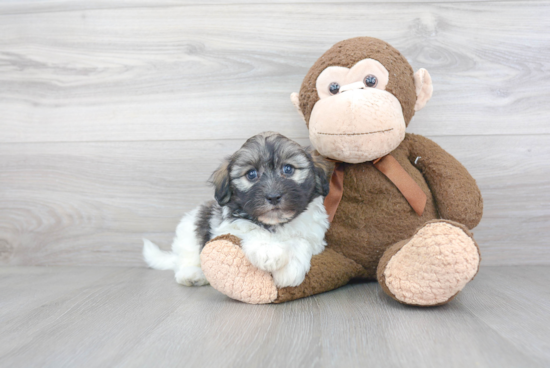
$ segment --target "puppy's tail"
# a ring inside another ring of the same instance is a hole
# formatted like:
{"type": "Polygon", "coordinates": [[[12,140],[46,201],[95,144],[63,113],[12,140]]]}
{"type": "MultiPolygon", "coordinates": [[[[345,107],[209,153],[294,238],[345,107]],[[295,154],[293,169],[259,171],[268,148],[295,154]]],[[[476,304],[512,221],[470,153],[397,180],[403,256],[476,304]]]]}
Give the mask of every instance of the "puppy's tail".
{"type": "Polygon", "coordinates": [[[143,256],[145,261],[149,267],[159,270],[174,270],[176,265],[177,257],[174,253],[161,250],[159,247],[147,239],[143,239],[144,244],[143,251],[143,256]]]}

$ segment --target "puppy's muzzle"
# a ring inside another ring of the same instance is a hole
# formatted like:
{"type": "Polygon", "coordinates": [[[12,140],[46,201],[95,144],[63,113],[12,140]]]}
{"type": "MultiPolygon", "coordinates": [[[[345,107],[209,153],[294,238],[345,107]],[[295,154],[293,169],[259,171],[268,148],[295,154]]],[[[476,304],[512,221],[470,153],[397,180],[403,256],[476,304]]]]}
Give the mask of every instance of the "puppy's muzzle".
{"type": "Polygon", "coordinates": [[[282,194],[278,192],[274,192],[266,195],[266,200],[272,205],[276,205],[280,203],[282,196],[282,194]]]}

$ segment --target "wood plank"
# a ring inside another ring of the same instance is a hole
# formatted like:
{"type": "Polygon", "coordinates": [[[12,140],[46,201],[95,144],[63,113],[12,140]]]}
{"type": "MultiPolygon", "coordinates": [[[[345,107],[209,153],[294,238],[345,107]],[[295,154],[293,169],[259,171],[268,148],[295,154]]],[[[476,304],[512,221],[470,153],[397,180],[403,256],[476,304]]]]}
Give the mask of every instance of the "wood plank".
{"type": "Polygon", "coordinates": [[[550,277],[549,268],[532,266],[527,268],[523,267],[486,267],[469,289],[460,295],[460,303],[467,308],[480,320],[523,351],[534,360],[544,365],[550,364],[550,327],[544,323],[550,314],[550,289],[547,284],[550,277]]]}
{"type": "Polygon", "coordinates": [[[117,277],[125,269],[104,267],[92,268],[72,268],[67,274],[67,269],[55,267],[19,267],[15,268],[9,267],[0,267],[0,332],[0,362],[2,356],[9,351],[18,348],[20,344],[45,326],[55,324],[58,319],[63,318],[63,312],[58,309],[59,305],[74,302],[74,298],[78,299],[83,290],[91,289],[93,284],[103,284],[117,277]],[[22,325],[26,333],[19,335],[17,339],[13,339],[13,333],[21,332],[22,325]]]}
{"type": "MultiPolygon", "coordinates": [[[[185,288],[179,287],[168,273],[158,273],[156,278],[149,277],[153,271],[144,269],[136,270],[119,268],[117,273],[97,280],[89,285],[83,283],[80,288],[73,290],[68,287],[63,297],[53,297],[42,305],[34,305],[31,311],[21,311],[9,325],[2,325],[2,343],[0,349],[0,366],[49,366],[53,367],[70,366],[110,366],[112,361],[130,349],[176,309],[189,305],[200,303],[200,294],[209,291],[211,295],[213,290],[185,288]]],[[[78,275],[83,271],[79,268],[60,268],[58,272],[67,279],[78,275]]],[[[31,282],[19,290],[25,293],[34,293],[38,288],[31,282]]],[[[102,268],[90,268],[101,274],[102,268]]]]}
{"type": "Polygon", "coordinates": [[[68,366],[91,367],[177,366],[216,367],[224,366],[301,367],[383,366],[394,367],[542,367],[550,363],[547,346],[550,326],[544,316],[548,314],[548,289],[542,280],[550,276],[549,267],[484,267],[471,284],[450,305],[434,308],[418,308],[403,306],[386,296],[376,283],[353,284],[328,293],[280,305],[248,305],[231,300],[209,287],[188,288],[175,284],[170,272],[122,268],[115,274],[109,274],[113,269],[96,268],[56,267],[57,279],[65,278],[72,285],[77,278],[82,284],[81,288],[68,287],[64,294],[60,286],[49,300],[34,300],[32,294],[43,291],[53,276],[51,268],[5,268],[0,271],[11,280],[20,278],[16,288],[0,277],[0,295],[27,301],[28,309],[20,310],[12,303],[8,312],[16,316],[9,325],[0,324],[0,366],[68,366]],[[26,272],[39,278],[44,276],[44,284],[35,284],[26,272]],[[94,270],[105,277],[92,277],[90,270],[94,270]],[[530,317],[525,312],[526,308],[535,312],[530,317]]]}
{"type": "MultiPolygon", "coordinates": [[[[130,1],[126,0],[96,0],[88,2],[83,2],[67,0],[0,0],[0,9],[16,9],[30,13],[41,11],[44,9],[56,10],[65,9],[71,11],[77,9],[95,9],[114,8],[137,7],[152,7],[156,6],[161,7],[208,4],[209,5],[236,5],[253,3],[257,4],[258,0],[206,0],[202,1],[194,0],[134,0],[130,1]],[[41,4],[44,8],[40,8],[41,4]]],[[[458,3],[467,1],[470,2],[495,2],[495,0],[428,0],[422,2],[439,2],[443,3],[448,2],[458,3]]],[[[288,0],[263,0],[261,4],[283,4],[288,3],[288,0]]],[[[383,0],[350,0],[345,3],[373,3],[382,2],[383,0]]],[[[331,0],[305,0],[301,3],[334,3],[337,1],[331,0]]],[[[396,2],[420,2],[417,0],[384,0],[389,3],[396,2]]],[[[501,0],[498,2],[507,1],[515,1],[513,0],[501,0]]],[[[535,0],[524,0],[527,1],[537,1],[535,0]]],[[[5,15],[5,11],[0,13],[5,15]]]]}
{"type": "MultiPolygon", "coordinates": [[[[196,5],[232,5],[259,4],[258,0],[155,0],[101,0],[87,1],[55,0],[23,0],[19,1],[7,0],[0,0],[0,15],[17,14],[33,14],[46,12],[75,11],[106,9],[170,7],[196,5]]],[[[359,3],[363,4],[382,3],[416,3],[420,1],[416,0],[346,0],[346,3],[359,3]]],[[[486,2],[494,2],[494,0],[424,0],[421,2],[436,3],[486,2]]],[[[289,0],[263,0],[260,4],[282,4],[289,3],[289,0]]],[[[299,3],[335,3],[335,0],[304,0],[299,3]]],[[[509,1],[518,1],[516,0],[502,0],[498,2],[509,1]]],[[[538,1],[536,0],[523,0],[526,1],[538,1]]]]}
{"type": "Polygon", "coordinates": [[[159,324],[156,329],[136,344],[131,352],[117,363],[122,367],[130,367],[138,365],[149,366],[154,365],[158,361],[162,361],[165,366],[181,366],[183,357],[185,364],[194,367],[303,367],[323,366],[318,324],[320,310],[315,299],[305,299],[296,303],[289,303],[282,307],[275,305],[244,305],[219,294],[214,294],[208,304],[194,304],[192,309],[178,310],[168,319],[159,324]],[[222,354],[208,354],[205,352],[217,352],[223,350],[222,354]],[[206,316],[201,319],[194,316],[206,316]]]}
{"type": "Polygon", "coordinates": [[[420,112],[411,125],[412,132],[437,135],[549,134],[547,101],[550,97],[550,74],[547,67],[550,56],[550,3],[542,1],[509,1],[505,2],[297,4],[198,5],[84,10],[67,8],[54,12],[0,15],[0,80],[1,142],[185,140],[206,139],[244,139],[262,130],[275,130],[294,138],[307,138],[307,131],[289,102],[289,93],[298,89],[309,67],[326,49],[339,40],[362,35],[375,36],[389,41],[408,57],[415,68],[424,67],[431,72],[435,85],[435,95],[425,110],[420,112]]]}
{"type": "MultiPolygon", "coordinates": [[[[25,265],[78,265],[143,266],[141,258],[141,237],[147,237],[169,247],[176,226],[183,213],[212,197],[212,190],[205,182],[223,157],[233,152],[242,144],[241,140],[217,141],[200,141],[8,144],[0,145],[0,264],[25,265]]],[[[464,164],[476,179],[483,193],[485,204],[484,219],[474,231],[482,250],[484,264],[550,264],[550,206],[550,161],[550,135],[536,136],[432,137],[464,164]]]]}
{"type": "Polygon", "coordinates": [[[143,235],[169,245],[179,218],[186,212],[211,197],[213,192],[206,182],[223,157],[235,151],[243,141],[192,142],[146,142],[47,144],[20,144],[0,146],[1,168],[0,238],[2,261],[17,264],[51,264],[51,258],[59,259],[58,265],[89,264],[86,259],[94,258],[93,263],[107,265],[142,265],[139,254],[143,235]],[[72,249],[68,252],[61,244],[72,249]],[[99,260],[110,260],[106,264],[99,260]]]}
{"type": "MultiPolygon", "coordinates": [[[[460,301],[461,293],[454,303],[438,308],[413,308],[399,304],[384,294],[377,284],[356,284],[331,292],[329,297],[319,297],[320,309],[324,312],[321,316],[323,356],[322,362],[331,362],[326,365],[344,367],[357,365],[358,360],[363,366],[418,367],[462,367],[539,366],[530,356],[515,345],[515,341],[507,341],[486,326],[467,308],[460,301]]],[[[519,319],[502,323],[519,324],[519,319]]],[[[483,268],[477,278],[483,278],[485,270],[483,268]]],[[[471,288],[467,288],[463,294],[472,294],[471,288]]],[[[542,347],[545,343],[535,342],[538,347],[542,347]]]]}
{"type": "Polygon", "coordinates": [[[73,277],[67,279],[65,274],[55,267],[1,267],[0,270],[2,294],[0,313],[0,324],[7,328],[10,324],[16,322],[16,314],[24,313],[32,307],[40,306],[57,298],[68,292],[87,285],[120,272],[120,268],[84,268],[74,273],[73,277]],[[22,288],[28,289],[32,287],[32,293],[21,293],[22,288]]]}

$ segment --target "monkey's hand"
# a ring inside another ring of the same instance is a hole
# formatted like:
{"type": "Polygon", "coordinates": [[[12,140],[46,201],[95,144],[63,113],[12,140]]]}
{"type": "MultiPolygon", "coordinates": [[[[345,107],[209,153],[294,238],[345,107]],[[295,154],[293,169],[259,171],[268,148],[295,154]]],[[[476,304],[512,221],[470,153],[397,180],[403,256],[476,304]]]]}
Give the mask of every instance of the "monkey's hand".
{"type": "Polygon", "coordinates": [[[235,236],[226,234],[213,239],[206,244],[201,254],[201,266],[206,277],[214,289],[234,299],[253,304],[259,304],[272,303],[277,297],[277,289],[272,276],[269,272],[263,271],[252,265],[243,252],[241,246],[241,240],[235,236]]]}

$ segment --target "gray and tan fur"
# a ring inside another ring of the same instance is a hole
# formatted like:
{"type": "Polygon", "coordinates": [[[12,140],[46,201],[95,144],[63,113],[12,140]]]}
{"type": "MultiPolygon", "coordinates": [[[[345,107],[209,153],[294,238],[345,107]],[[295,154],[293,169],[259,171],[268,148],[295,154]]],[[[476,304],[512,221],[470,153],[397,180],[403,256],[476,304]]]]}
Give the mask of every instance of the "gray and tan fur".
{"type": "Polygon", "coordinates": [[[231,234],[240,238],[243,251],[253,265],[272,274],[278,287],[300,285],[309,269],[311,256],[321,252],[326,245],[324,236],[329,224],[323,201],[329,190],[328,176],[333,172],[331,163],[305,149],[295,142],[277,133],[265,132],[248,139],[242,147],[223,162],[210,179],[215,188],[215,200],[205,203],[184,216],[177,228],[171,252],[162,251],[151,242],[145,239],[143,253],[146,262],[152,268],[174,270],[177,283],[189,286],[200,286],[208,283],[200,267],[200,252],[208,241],[219,235],[231,234]]]}

